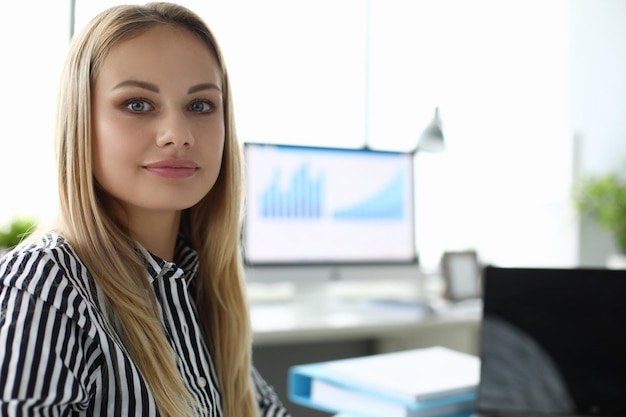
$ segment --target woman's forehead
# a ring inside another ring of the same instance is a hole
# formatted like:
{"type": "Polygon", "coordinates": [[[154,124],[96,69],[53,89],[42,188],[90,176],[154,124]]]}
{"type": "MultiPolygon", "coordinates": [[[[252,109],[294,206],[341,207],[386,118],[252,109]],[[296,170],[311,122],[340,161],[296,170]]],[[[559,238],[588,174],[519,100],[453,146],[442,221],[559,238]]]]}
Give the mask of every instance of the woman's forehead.
{"type": "Polygon", "coordinates": [[[211,48],[197,35],[184,28],[168,25],[159,25],[150,28],[138,34],[122,39],[110,48],[103,60],[96,79],[104,77],[108,79],[122,78],[135,79],[156,83],[163,82],[186,82],[194,84],[211,82],[221,87],[222,72],[221,68],[211,48]]]}

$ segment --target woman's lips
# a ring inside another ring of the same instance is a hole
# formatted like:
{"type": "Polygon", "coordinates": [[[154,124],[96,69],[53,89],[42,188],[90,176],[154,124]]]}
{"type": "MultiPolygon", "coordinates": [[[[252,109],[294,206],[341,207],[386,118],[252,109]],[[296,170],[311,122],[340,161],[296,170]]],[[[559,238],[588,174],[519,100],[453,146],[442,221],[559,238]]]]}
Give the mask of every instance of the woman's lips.
{"type": "Polygon", "coordinates": [[[192,160],[181,160],[174,159],[170,160],[165,160],[159,161],[145,165],[144,168],[148,171],[163,178],[178,179],[187,178],[193,176],[198,169],[198,165],[192,160]]]}

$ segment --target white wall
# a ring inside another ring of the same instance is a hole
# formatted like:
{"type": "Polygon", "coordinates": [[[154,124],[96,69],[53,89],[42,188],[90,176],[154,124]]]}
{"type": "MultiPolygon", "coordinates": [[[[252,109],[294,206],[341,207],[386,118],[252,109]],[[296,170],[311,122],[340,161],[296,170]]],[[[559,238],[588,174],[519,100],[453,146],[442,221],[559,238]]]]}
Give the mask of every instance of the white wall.
{"type": "MultiPolygon", "coordinates": [[[[626,168],[626,24],[626,2],[622,0],[570,0],[570,85],[570,124],[572,136],[578,143],[575,178],[586,175],[603,173],[609,170],[626,168]]],[[[578,239],[578,255],[581,265],[603,265],[608,254],[617,250],[610,235],[586,221],[582,221],[579,228],[578,239]]]]}
{"type": "Polygon", "coordinates": [[[567,1],[505,1],[474,0],[465,2],[436,1],[427,18],[439,23],[428,31],[417,31],[419,42],[431,44],[433,48],[423,48],[413,69],[415,74],[426,74],[425,79],[416,78],[421,84],[410,92],[416,101],[426,93],[438,97],[449,149],[440,154],[418,154],[418,238],[422,258],[429,266],[436,262],[442,250],[476,248],[484,262],[505,265],[524,265],[564,266],[576,263],[575,229],[576,223],[570,202],[572,146],[568,130],[568,60],[567,56],[568,32],[567,1]]]}
{"type": "MultiPolygon", "coordinates": [[[[398,0],[372,1],[371,74],[364,73],[364,2],[349,0],[334,12],[335,19],[325,20],[324,8],[334,7],[329,0],[305,10],[294,6],[297,28],[280,18],[274,31],[269,31],[266,20],[236,18],[228,24],[219,24],[237,8],[212,2],[203,15],[221,36],[238,94],[256,89],[253,100],[237,100],[241,137],[248,140],[336,141],[341,137],[343,146],[358,146],[367,132],[374,147],[394,147],[392,141],[410,142],[428,119],[435,105],[441,105],[449,148],[443,155],[418,154],[418,231],[422,256],[433,266],[442,249],[476,246],[488,260],[514,264],[603,263],[606,255],[615,249],[608,235],[577,221],[570,209],[569,193],[572,180],[581,173],[602,171],[626,163],[626,119],[621,115],[626,99],[626,0],[517,1],[475,0],[471,2],[428,0],[412,2],[398,0]],[[333,87],[318,92],[313,82],[305,90],[289,89],[280,95],[272,87],[284,84],[286,74],[297,74],[312,65],[333,87]],[[283,43],[291,59],[291,66],[276,66],[264,53],[264,46],[283,43]],[[366,74],[372,79],[369,131],[365,128],[364,89],[366,74]],[[287,123],[281,112],[285,105],[301,109],[306,118],[287,123]],[[329,35],[328,25],[335,28],[347,25],[349,36],[339,43],[329,35]],[[484,10],[480,15],[494,17],[478,25],[466,16],[484,10]],[[309,60],[320,50],[328,52],[326,61],[309,60]],[[578,157],[573,156],[573,136],[580,138],[578,157]],[[378,30],[386,21],[396,22],[393,30],[378,30]],[[431,10],[426,14],[414,9],[428,4],[431,10]],[[546,40],[540,36],[548,30],[555,35],[546,40]],[[243,62],[233,51],[252,58],[243,62]],[[445,47],[431,47],[435,38],[445,47]],[[303,13],[318,13],[312,21],[303,13]],[[290,36],[301,26],[300,37],[290,36]],[[357,55],[347,61],[346,52],[357,55]],[[331,120],[334,129],[323,128],[331,120]]],[[[45,218],[54,214],[55,190],[52,137],[53,111],[57,76],[63,53],[47,55],[43,51],[64,51],[67,41],[67,2],[38,2],[35,13],[29,13],[29,3],[13,1],[5,11],[12,16],[29,15],[29,30],[25,30],[19,19],[10,19],[0,26],[0,49],[2,56],[0,83],[5,98],[0,105],[0,124],[3,128],[2,142],[0,224],[16,213],[34,213],[45,218]]],[[[263,9],[285,10],[280,0],[271,0],[263,9]]],[[[81,1],[79,11],[83,10],[91,2],[81,1]]]]}
{"type": "Polygon", "coordinates": [[[0,228],[15,215],[31,215],[44,222],[51,220],[56,214],[56,189],[53,134],[55,100],[60,70],[68,41],[69,33],[67,2],[51,1],[40,1],[33,4],[27,1],[2,2],[0,34],[0,126],[2,130],[0,134],[0,228]]]}

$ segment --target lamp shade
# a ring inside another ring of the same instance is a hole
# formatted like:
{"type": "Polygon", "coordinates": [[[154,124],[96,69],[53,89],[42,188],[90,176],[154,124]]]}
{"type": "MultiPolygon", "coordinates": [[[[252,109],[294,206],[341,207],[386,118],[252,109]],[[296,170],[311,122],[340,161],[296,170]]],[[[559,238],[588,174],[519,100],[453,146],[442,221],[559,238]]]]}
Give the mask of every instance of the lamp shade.
{"type": "Polygon", "coordinates": [[[433,118],[423,131],[419,139],[416,151],[437,152],[442,152],[445,148],[445,144],[444,137],[441,125],[441,121],[439,113],[439,108],[437,107],[433,118]]]}

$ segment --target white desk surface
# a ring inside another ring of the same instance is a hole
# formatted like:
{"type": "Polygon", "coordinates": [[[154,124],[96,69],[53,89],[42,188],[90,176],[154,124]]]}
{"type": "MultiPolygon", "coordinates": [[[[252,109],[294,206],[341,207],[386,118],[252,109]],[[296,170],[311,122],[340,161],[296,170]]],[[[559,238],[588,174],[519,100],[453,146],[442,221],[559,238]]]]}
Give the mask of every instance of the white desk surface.
{"type": "Polygon", "coordinates": [[[251,302],[251,316],[255,344],[276,344],[298,342],[377,338],[405,334],[431,327],[436,327],[478,324],[481,318],[482,312],[480,300],[451,304],[431,294],[427,298],[417,296],[409,290],[400,286],[393,288],[387,282],[385,290],[371,288],[377,295],[382,293],[381,297],[373,297],[368,293],[353,294],[349,297],[336,293],[306,301],[286,297],[282,300],[258,302],[251,302]],[[420,298],[429,300],[434,310],[430,311],[410,301],[420,298]]]}

